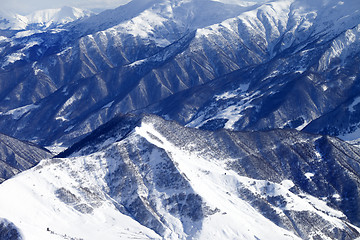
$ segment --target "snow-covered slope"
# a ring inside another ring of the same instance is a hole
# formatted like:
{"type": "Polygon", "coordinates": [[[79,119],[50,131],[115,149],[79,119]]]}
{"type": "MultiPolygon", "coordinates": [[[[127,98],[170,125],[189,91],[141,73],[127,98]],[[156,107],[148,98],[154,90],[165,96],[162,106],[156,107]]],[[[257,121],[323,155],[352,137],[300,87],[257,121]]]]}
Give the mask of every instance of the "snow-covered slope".
{"type": "MultiPolygon", "coordinates": [[[[338,139],[313,133],[322,133],[340,136],[347,140],[355,139],[359,133],[360,51],[360,2],[356,0],[285,0],[263,1],[204,0],[134,0],[125,5],[87,18],[75,9],[44,11],[26,17],[26,28],[44,28],[40,30],[2,30],[0,40],[0,131],[45,145],[72,146],[55,158],[42,161],[39,165],[0,184],[0,219],[0,230],[20,232],[27,239],[117,239],[121,238],[162,239],[352,239],[359,237],[360,215],[360,150],[338,139]],[[128,112],[157,114],[191,128],[151,115],[117,115],[128,112]],[[232,132],[221,128],[252,132],[232,132]],[[54,22],[61,23],[61,29],[54,27],[54,22]]],[[[29,166],[21,153],[4,148],[4,153],[17,157],[23,170],[29,166]]],[[[6,137],[12,147],[28,148],[14,140],[6,137]]],[[[34,164],[44,156],[25,154],[35,157],[34,164]]],[[[18,171],[11,165],[12,175],[18,171]]],[[[10,24],[5,19],[0,24],[10,24]]]]}
{"type": "Polygon", "coordinates": [[[91,16],[93,13],[87,10],[83,10],[78,8],[64,6],[64,7],[57,9],[50,9],[37,11],[33,13],[26,16],[26,18],[28,21],[28,27],[33,26],[36,28],[40,27],[41,28],[50,28],[56,26],[63,25],[67,23],[73,22],[73,21],[91,16]]]}
{"type": "Polygon", "coordinates": [[[0,10],[0,29],[2,30],[9,29],[13,29],[17,30],[21,29],[25,29],[27,25],[27,21],[26,17],[21,15],[6,11],[2,10],[0,10]]]}
{"type": "Polygon", "coordinates": [[[184,128],[174,122],[167,122],[155,116],[123,116],[102,127],[72,150],[63,155],[68,157],[44,160],[37,166],[7,181],[0,185],[0,216],[12,222],[19,228],[25,239],[100,239],[138,238],[145,239],[338,239],[353,239],[359,236],[357,228],[351,224],[359,221],[358,213],[353,211],[359,204],[356,197],[360,189],[359,175],[355,172],[360,166],[356,158],[360,151],[336,139],[281,130],[259,133],[210,132],[184,128]],[[276,156],[281,151],[284,157],[281,161],[276,156]],[[33,216],[38,216],[38,220],[33,222],[33,216]],[[347,154],[341,151],[346,149],[347,154]]]}

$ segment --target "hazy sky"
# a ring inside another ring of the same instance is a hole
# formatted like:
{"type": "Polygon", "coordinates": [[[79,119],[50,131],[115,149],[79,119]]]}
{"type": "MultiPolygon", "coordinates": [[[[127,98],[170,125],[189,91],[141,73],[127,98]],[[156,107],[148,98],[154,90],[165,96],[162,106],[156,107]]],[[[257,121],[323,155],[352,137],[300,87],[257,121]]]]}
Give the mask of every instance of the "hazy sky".
{"type": "Polygon", "coordinates": [[[0,7],[3,12],[9,10],[21,14],[27,14],[36,10],[46,9],[53,8],[58,8],[64,6],[70,6],[88,9],[99,8],[114,8],[123,4],[130,1],[128,0],[0,0],[0,7]]]}

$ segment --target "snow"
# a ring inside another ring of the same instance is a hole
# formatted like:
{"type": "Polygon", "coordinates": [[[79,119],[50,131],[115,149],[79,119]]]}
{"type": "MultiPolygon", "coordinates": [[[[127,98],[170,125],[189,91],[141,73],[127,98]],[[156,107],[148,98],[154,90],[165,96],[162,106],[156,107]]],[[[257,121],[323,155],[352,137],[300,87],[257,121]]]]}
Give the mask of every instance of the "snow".
{"type": "Polygon", "coordinates": [[[109,108],[113,105],[114,101],[111,101],[111,102],[102,107],[102,109],[109,108]]]}
{"type": "MultiPolygon", "coordinates": [[[[346,141],[353,141],[358,142],[356,141],[360,140],[360,128],[356,128],[356,130],[350,133],[344,133],[339,135],[338,137],[343,140],[346,141]]],[[[356,145],[358,145],[357,143],[356,145]]]]}
{"type": "MultiPolygon", "coordinates": [[[[81,99],[82,97],[83,96],[79,93],[76,93],[76,94],[67,99],[67,101],[63,104],[58,113],[56,117],[56,120],[67,121],[72,112],[70,111],[69,111],[72,107],[74,102],[75,102],[81,99]]],[[[64,93],[67,95],[67,92],[64,93]]]]}
{"type": "Polygon", "coordinates": [[[27,55],[23,54],[25,53],[20,52],[16,52],[11,54],[7,56],[6,57],[6,61],[2,64],[2,68],[10,64],[16,63],[15,62],[20,60],[27,55]]]}
{"type": "Polygon", "coordinates": [[[322,154],[318,151],[313,152],[315,153],[315,155],[316,159],[314,160],[321,161],[323,160],[323,158],[322,154]]]}
{"type": "MultiPolygon", "coordinates": [[[[6,197],[0,198],[0,217],[6,217],[20,227],[27,239],[44,239],[55,238],[62,239],[64,234],[74,238],[97,239],[116,239],[118,235],[127,238],[161,238],[156,234],[130,218],[118,212],[109,196],[101,195],[101,206],[95,208],[92,214],[79,213],[71,206],[65,204],[55,197],[54,192],[64,186],[69,187],[71,192],[80,196],[78,188],[82,186],[78,181],[85,185],[102,189],[106,187],[104,180],[108,165],[101,154],[59,160],[44,160],[39,167],[28,171],[0,185],[0,195],[6,197]],[[89,173],[85,166],[91,162],[97,171],[89,173]],[[33,221],[33,216],[38,216],[39,221],[33,221]],[[52,231],[45,231],[48,226],[52,231]],[[72,177],[75,172],[78,178],[72,177]],[[29,201],[20,201],[25,198],[29,201]]],[[[277,226],[260,214],[246,202],[237,197],[239,185],[261,196],[284,196],[287,203],[283,208],[275,209],[279,212],[286,210],[315,212],[341,228],[342,224],[337,218],[345,217],[341,213],[327,206],[324,201],[305,194],[300,197],[289,191],[295,185],[289,179],[278,183],[242,177],[233,171],[227,169],[221,159],[206,159],[194,153],[185,152],[170,142],[151,125],[145,123],[136,128],[135,135],[142,137],[159,148],[165,150],[175,161],[180,172],[187,177],[194,191],[203,197],[205,202],[212,208],[218,208],[219,212],[206,218],[197,237],[201,239],[252,239],[256,238],[271,239],[298,239],[295,235],[277,226]],[[219,226],[226,226],[220,231],[219,226]]],[[[321,28],[314,25],[314,19],[320,16],[320,8],[315,11],[308,11],[304,8],[298,8],[292,15],[286,10],[295,1],[276,1],[260,7],[217,24],[212,24],[213,19],[201,23],[208,26],[198,29],[197,36],[209,38],[216,34],[220,34],[220,29],[225,28],[238,34],[235,22],[240,21],[255,34],[262,36],[266,43],[266,47],[271,50],[278,39],[286,33],[293,34],[288,42],[284,42],[283,48],[291,45],[296,38],[295,34],[321,28]],[[267,21],[268,26],[258,20],[261,12],[267,21]],[[287,23],[290,15],[295,21],[293,25],[287,23]],[[273,19],[274,11],[280,14],[278,19],[273,19]]],[[[172,39],[166,33],[161,37],[155,37],[158,29],[165,29],[165,26],[173,16],[173,9],[165,2],[161,9],[167,8],[167,12],[144,11],[133,18],[105,31],[99,33],[97,37],[118,31],[154,41],[157,46],[163,47],[169,45],[172,39]]],[[[237,90],[225,92],[215,96],[215,101],[228,101],[242,99],[233,104],[219,107],[215,116],[206,119],[206,114],[200,115],[188,125],[198,127],[210,120],[219,119],[227,119],[225,128],[232,129],[245,110],[254,107],[250,102],[261,93],[245,93],[249,88],[249,84],[243,84],[237,90]]],[[[325,69],[334,59],[341,58],[342,62],[349,56],[351,47],[357,47],[360,34],[359,27],[348,31],[332,41],[332,46],[324,55],[319,64],[321,69],[325,69]]],[[[37,13],[26,18],[29,23],[40,23],[47,27],[56,22],[65,23],[81,16],[81,12],[60,13],[54,9],[37,13]],[[74,18],[68,18],[72,13],[74,18]]],[[[67,121],[70,107],[82,96],[73,96],[66,101],[55,120],[67,121]]],[[[33,104],[7,111],[1,115],[10,115],[15,119],[19,119],[30,110],[40,106],[33,104]]],[[[26,55],[20,51],[6,57],[3,67],[22,59],[26,55]]],[[[215,0],[224,3],[245,6],[249,6],[256,3],[231,0],[215,0]]],[[[36,30],[20,31],[15,38],[29,36],[40,31],[36,30]]],[[[360,137],[360,129],[354,132],[343,136],[342,139],[354,139],[360,137]]],[[[353,113],[360,101],[360,96],[347,108],[353,113]]],[[[177,219],[171,219],[172,229],[183,229],[177,219]]],[[[161,159],[161,154],[157,151],[152,151],[151,159],[161,159]]],[[[277,76],[280,72],[274,71],[263,80],[277,76]]],[[[63,150],[60,146],[48,147],[55,152],[63,150]]],[[[312,180],[314,174],[309,172],[304,174],[308,180],[312,180]]],[[[134,66],[144,63],[144,58],[129,65],[134,66]]],[[[34,46],[38,42],[29,42],[24,49],[34,46]]],[[[323,157],[319,152],[314,152],[318,161],[323,157]]],[[[300,66],[296,72],[303,73],[306,69],[300,66]]],[[[307,121],[296,129],[302,130],[308,123],[307,121]]],[[[111,147],[113,138],[103,144],[111,147]]],[[[37,75],[41,70],[34,65],[34,71],[37,75]]],[[[110,102],[102,108],[110,108],[114,102],[110,102]]],[[[94,41],[94,36],[86,36],[90,41],[94,41]]],[[[345,6],[345,2],[338,2],[338,6],[345,6]]],[[[69,126],[64,132],[70,131],[74,126],[69,126]]],[[[83,204],[89,204],[84,199],[80,197],[83,204]]],[[[322,89],[326,91],[328,86],[322,85],[322,89]]],[[[185,21],[181,23],[185,25],[192,23],[185,21]]],[[[59,54],[65,54],[70,48],[59,54]]],[[[65,87],[62,93],[68,93],[65,87]]],[[[140,190],[146,194],[145,188],[140,190]]],[[[334,194],[337,200],[340,196],[334,194]]],[[[228,13],[224,12],[222,18],[228,13]]],[[[314,30],[314,34],[320,33],[314,30]]]]}
{"type": "Polygon", "coordinates": [[[140,65],[148,61],[145,59],[141,59],[143,60],[139,60],[132,63],[127,66],[131,67],[135,67],[140,65]]]}
{"type": "MultiPolygon", "coordinates": [[[[141,225],[130,217],[121,213],[115,206],[115,200],[108,195],[109,187],[107,180],[108,172],[114,170],[119,158],[113,151],[120,148],[123,143],[110,138],[107,143],[102,145],[101,151],[85,156],[70,157],[63,159],[47,159],[40,162],[38,166],[20,174],[0,185],[0,207],[1,217],[13,222],[21,231],[25,240],[40,239],[110,239],[163,239],[153,231],[141,225]],[[65,194],[66,198],[59,193],[65,194]]],[[[183,239],[190,237],[196,239],[288,239],[299,239],[295,234],[279,227],[262,215],[247,202],[239,198],[239,189],[246,188],[257,196],[265,199],[269,196],[283,196],[286,204],[273,208],[281,215],[285,210],[298,211],[309,211],[319,215],[335,226],[342,228],[346,227],[340,219],[344,217],[342,213],[327,206],[326,202],[304,193],[297,195],[290,191],[294,184],[291,180],[285,180],[280,183],[254,179],[242,176],[227,167],[227,163],[236,159],[215,159],[207,157],[196,151],[188,151],[177,146],[170,142],[165,135],[161,134],[151,122],[143,121],[128,137],[125,144],[135,144],[144,140],[157,147],[149,153],[150,164],[154,166],[163,159],[164,150],[174,163],[179,172],[185,177],[195,193],[201,196],[203,203],[211,209],[217,209],[214,213],[205,217],[200,225],[191,226],[196,230],[196,235],[190,236],[184,233],[183,226],[179,219],[168,213],[166,209],[157,209],[165,218],[169,228],[165,231],[164,239],[183,239]]],[[[144,184],[139,184],[136,190],[139,196],[148,197],[149,191],[144,184]]],[[[136,170],[139,166],[131,162],[131,158],[126,157],[122,160],[136,170]]],[[[63,149],[58,144],[48,148],[56,152],[63,149]]],[[[170,192],[153,192],[155,196],[163,194],[170,194],[170,192]]],[[[143,181],[140,174],[137,181],[143,181]]],[[[305,173],[310,177],[310,173],[305,173]]]]}
{"type": "Polygon", "coordinates": [[[0,19],[4,19],[5,21],[4,23],[0,23],[0,30],[10,29],[14,30],[18,30],[25,29],[26,27],[26,17],[7,11],[0,10],[0,19]]]}
{"type": "MultiPolygon", "coordinates": [[[[16,52],[14,52],[11,54],[6,56],[5,59],[7,59],[3,62],[2,67],[3,69],[6,65],[7,66],[14,63],[27,57],[27,54],[24,52],[28,49],[36,45],[41,45],[39,44],[43,41],[41,40],[35,39],[26,43],[25,46],[24,46],[16,52]]],[[[10,43],[13,44],[13,42],[10,43]]]]}
{"type": "Polygon", "coordinates": [[[237,197],[237,187],[239,183],[246,181],[252,181],[252,179],[242,178],[235,173],[226,169],[218,162],[214,162],[183,152],[171,143],[163,136],[156,131],[150,124],[144,124],[136,128],[136,133],[145,138],[150,142],[160,148],[164,149],[174,160],[180,172],[188,178],[192,188],[203,197],[206,202],[210,207],[219,209],[219,212],[206,218],[204,222],[200,233],[196,237],[200,239],[206,239],[210,238],[221,239],[254,239],[255,236],[261,239],[298,239],[294,234],[278,227],[260,214],[247,203],[237,197]],[[219,231],[218,226],[227,226],[219,231]]]}
{"type": "MultiPolygon", "coordinates": [[[[155,233],[150,230],[145,228],[128,216],[122,214],[115,208],[108,196],[100,196],[106,199],[90,214],[82,214],[55,196],[55,191],[64,187],[74,194],[78,194],[79,188],[92,184],[96,185],[102,180],[97,180],[93,178],[84,176],[87,181],[93,181],[80,186],[71,175],[71,171],[81,171],[85,173],[84,164],[83,160],[78,162],[73,159],[65,163],[60,162],[56,163],[50,163],[54,160],[45,160],[41,162],[39,167],[6,182],[0,186],[0,192],[7,194],[1,194],[8,197],[0,199],[0,211],[2,216],[8,219],[20,228],[26,240],[39,239],[64,239],[65,234],[68,238],[87,239],[117,239],[120,237],[129,239],[133,238],[144,239],[161,239],[155,233]],[[65,165],[70,169],[60,169],[65,165]],[[51,230],[47,232],[47,227],[51,230]],[[36,215],[36,221],[33,220],[36,215]]],[[[100,168],[98,173],[99,177],[105,173],[105,169],[100,168]]],[[[88,159],[88,164],[96,160],[88,159]]],[[[81,194],[77,197],[81,198],[81,194]]]]}
{"type": "Polygon", "coordinates": [[[50,151],[53,155],[56,155],[66,150],[67,148],[68,147],[64,147],[60,144],[56,144],[51,146],[46,146],[45,148],[50,151]]]}
{"type": "Polygon", "coordinates": [[[305,175],[308,180],[311,180],[313,176],[314,177],[315,176],[314,173],[313,173],[307,172],[309,173],[305,173],[305,175]]]}
{"type": "Polygon", "coordinates": [[[163,25],[163,24],[167,19],[151,11],[147,10],[146,10],[137,17],[134,18],[130,21],[121,26],[126,32],[135,36],[139,36],[144,38],[148,38],[149,34],[153,33],[154,29],[159,26],[163,25]]]}
{"type": "Polygon", "coordinates": [[[238,96],[238,95],[247,91],[250,85],[250,83],[243,83],[245,84],[240,84],[239,88],[233,91],[229,91],[219,95],[215,95],[215,97],[216,101],[223,100],[225,100],[233,98],[238,96]]]}
{"type": "Polygon", "coordinates": [[[262,0],[246,1],[230,0],[211,0],[213,1],[220,2],[226,4],[230,4],[237,5],[241,6],[246,7],[252,6],[259,3],[263,3],[267,1],[266,0],[262,0]]]}
{"type": "Polygon", "coordinates": [[[354,48],[358,48],[360,45],[360,24],[354,28],[346,31],[334,40],[333,39],[331,47],[323,54],[323,55],[319,62],[319,69],[317,70],[324,71],[325,71],[332,61],[339,59],[343,62],[345,61],[347,57],[351,56],[352,51],[354,48]]]}
{"type": "Polygon", "coordinates": [[[349,105],[348,110],[352,113],[356,111],[354,108],[356,106],[360,103],[360,97],[356,97],[352,103],[353,104],[349,105]]]}
{"type": "Polygon", "coordinates": [[[0,115],[11,115],[12,118],[16,120],[21,118],[24,115],[31,110],[35,109],[39,107],[39,105],[31,104],[29,105],[28,105],[13,109],[8,111],[4,113],[0,113],[0,115]]]}
{"type": "Polygon", "coordinates": [[[288,190],[295,186],[295,184],[290,180],[283,180],[281,183],[281,184],[284,188],[288,190]]]}
{"type": "Polygon", "coordinates": [[[64,122],[69,121],[69,117],[71,114],[71,112],[69,112],[64,115],[57,114],[59,115],[55,117],[55,121],[56,120],[64,122]]]}
{"type": "MultiPolygon", "coordinates": [[[[0,24],[0,29],[7,29],[9,28],[13,30],[24,30],[28,28],[33,28],[35,24],[36,27],[44,29],[44,28],[48,28],[55,24],[56,25],[63,25],[81,18],[87,17],[93,15],[91,11],[79,9],[80,8],[71,7],[63,6],[65,7],[55,9],[51,9],[39,10],[29,14],[25,16],[18,14],[14,14],[10,13],[5,15],[1,13],[0,14],[10,22],[7,24],[0,24]]],[[[31,32],[25,31],[31,34],[31,32]]]]}
{"type": "Polygon", "coordinates": [[[8,38],[4,36],[0,36],[0,42],[8,40],[8,38]]]}
{"type": "Polygon", "coordinates": [[[297,127],[296,126],[296,130],[300,131],[305,128],[308,124],[309,123],[306,119],[303,124],[297,127]]]}
{"type": "Polygon", "coordinates": [[[341,201],[341,196],[340,195],[336,193],[336,195],[335,193],[332,197],[337,201],[341,201]]]}
{"type": "Polygon", "coordinates": [[[242,84],[237,90],[223,93],[223,94],[215,96],[216,101],[221,101],[223,100],[232,102],[232,98],[237,99],[231,104],[217,107],[216,114],[210,118],[206,118],[206,113],[202,114],[186,125],[189,127],[199,127],[203,125],[207,122],[211,120],[220,119],[226,119],[228,120],[225,124],[224,128],[232,130],[234,129],[234,125],[240,118],[244,116],[242,113],[244,111],[255,106],[251,104],[254,99],[259,96],[260,92],[258,91],[252,93],[242,92],[246,90],[249,86],[248,84],[242,84]]]}

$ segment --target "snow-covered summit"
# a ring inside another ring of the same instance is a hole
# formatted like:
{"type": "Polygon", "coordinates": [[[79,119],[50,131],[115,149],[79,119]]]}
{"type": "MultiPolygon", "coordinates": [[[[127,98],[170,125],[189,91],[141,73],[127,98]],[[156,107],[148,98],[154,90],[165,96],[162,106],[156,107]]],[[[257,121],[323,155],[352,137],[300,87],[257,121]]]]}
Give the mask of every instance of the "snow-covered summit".
{"type": "Polygon", "coordinates": [[[28,19],[28,24],[33,24],[43,26],[46,28],[50,27],[52,25],[60,25],[68,23],[76,20],[82,18],[87,17],[93,14],[91,11],[79,9],[79,8],[64,6],[64,7],[57,9],[53,9],[43,10],[37,11],[25,17],[28,19]]]}
{"type": "Polygon", "coordinates": [[[349,223],[348,218],[353,221],[358,219],[358,215],[352,216],[348,210],[357,208],[360,188],[357,184],[349,192],[343,184],[356,184],[360,176],[352,171],[360,165],[353,159],[360,151],[335,139],[289,131],[277,130],[270,132],[246,133],[201,131],[184,127],[154,116],[127,116],[118,118],[99,129],[80,145],[71,156],[44,160],[37,166],[0,185],[0,207],[1,217],[5,218],[20,230],[25,239],[177,239],[242,239],[246,240],[265,239],[354,239],[359,236],[358,228],[349,223]],[[337,179],[323,172],[333,167],[339,174],[337,179]],[[279,152],[288,157],[282,161],[275,156],[279,152]],[[38,221],[32,221],[35,215],[40,217],[38,221]],[[347,155],[338,149],[347,149],[347,155]],[[357,196],[353,200],[347,196],[357,196]]]}
{"type": "Polygon", "coordinates": [[[45,29],[56,26],[63,25],[70,22],[86,17],[90,16],[94,13],[88,10],[83,10],[78,8],[65,6],[64,7],[55,9],[48,9],[36,11],[32,13],[27,15],[23,15],[7,12],[4,11],[0,12],[0,29],[22,30],[29,29],[45,29]]]}

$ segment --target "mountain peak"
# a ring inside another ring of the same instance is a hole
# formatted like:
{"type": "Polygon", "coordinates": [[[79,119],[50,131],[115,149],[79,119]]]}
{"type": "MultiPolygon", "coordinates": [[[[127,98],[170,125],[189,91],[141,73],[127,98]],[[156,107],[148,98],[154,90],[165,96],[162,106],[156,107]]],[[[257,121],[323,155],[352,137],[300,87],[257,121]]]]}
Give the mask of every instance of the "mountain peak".
{"type": "Polygon", "coordinates": [[[0,16],[3,16],[4,22],[0,25],[0,29],[22,30],[29,29],[47,29],[51,27],[57,26],[61,26],[67,23],[86,17],[93,15],[91,11],[79,9],[74,7],[64,6],[65,7],[55,9],[51,9],[39,10],[24,16],[19,14],[1,14],[0,16]]]}

